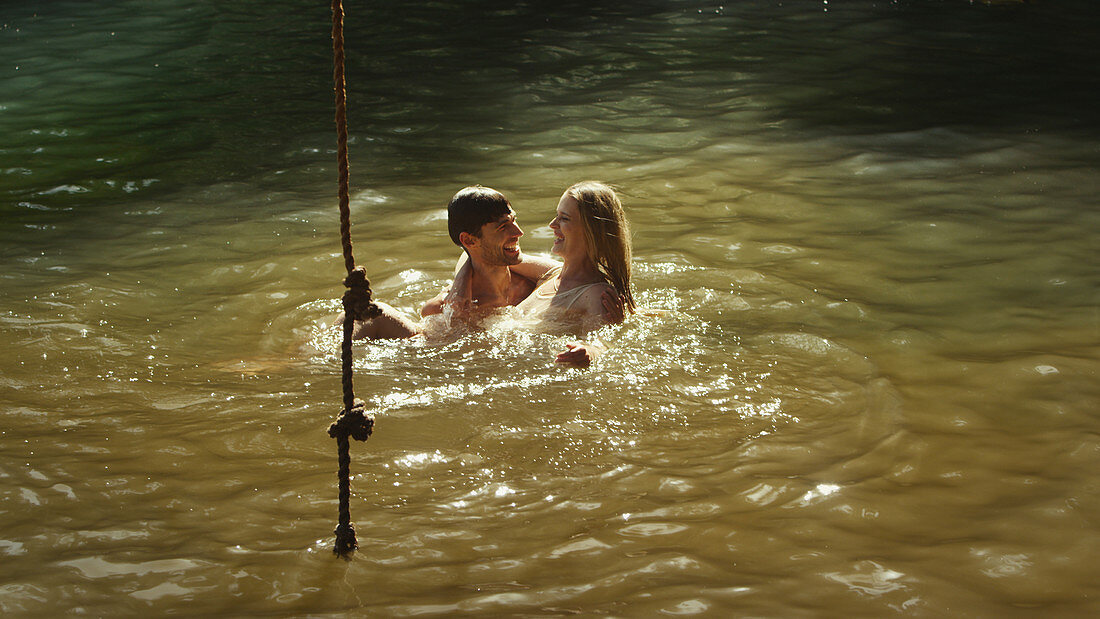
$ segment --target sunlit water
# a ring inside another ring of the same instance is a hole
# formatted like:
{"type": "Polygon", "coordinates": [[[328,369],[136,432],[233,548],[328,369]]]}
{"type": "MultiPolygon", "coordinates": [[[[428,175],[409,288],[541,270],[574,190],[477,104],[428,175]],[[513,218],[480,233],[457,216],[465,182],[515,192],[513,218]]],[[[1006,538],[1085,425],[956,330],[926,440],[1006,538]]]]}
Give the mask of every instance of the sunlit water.
{"type": "Polygon", "coordinates": [[[328,329],[340,294],[327,6],[293,2],[121,2],[0,4],[0,547],[0,610],[6,615],[419,615],[1084,616],[1100,612],[1100,491],[1098,210],[1097,12],[1086,3],[942,3],[639,2],[622,11],[569,3],[437,3],[389,8],[348,6],[354,243],[378,296],[411,313],[446,283],[457,251],[445,234],[445,203],[458,187],[477,182],[503,190],[517,207],[527,252],[546,252],[556,196],[573,181],[594,177],[619,185],[635,230],[635,287],[646,313],[600,333],[612,349],[589,371],[556,368],[551,359],[567,338],[500,325],[439,340],[356,345],[356,391],[378,416],[372,440],[353,445],[352,515],[361,548],[348,563],[331,555],[336,512],[335,446],[325,431],[341,405],[336,333],[328,329]]]}

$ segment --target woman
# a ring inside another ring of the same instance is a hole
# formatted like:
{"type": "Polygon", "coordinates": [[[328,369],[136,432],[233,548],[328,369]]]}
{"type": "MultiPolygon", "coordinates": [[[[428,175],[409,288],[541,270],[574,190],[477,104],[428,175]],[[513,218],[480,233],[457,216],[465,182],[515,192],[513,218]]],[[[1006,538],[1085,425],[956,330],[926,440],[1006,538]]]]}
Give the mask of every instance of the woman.
{"type": "MultiPolygon", "coordinates": [[[[562,266],[545,273],[523,273],[521,264],[511,268],[528,277],[542,275],[534,292],[516,306],[521,314],[561,323],[572,328],[581,335],[608,322],[604,297],[606,292],[621,300],[623,311],[634,311],[635,304],[630,287],[631,269],[631,245],[629,227],[620,201],[610,186],[594,181],[583,181],[572,186],[564,192],[558,204],[555,217],[549,224],[555,236],[552,252],[563,260],[562,266]]],[[[573,342],[557,357],[557,361],[568,365],[587,366],[603,346],[597,342],[573,342]]]]}

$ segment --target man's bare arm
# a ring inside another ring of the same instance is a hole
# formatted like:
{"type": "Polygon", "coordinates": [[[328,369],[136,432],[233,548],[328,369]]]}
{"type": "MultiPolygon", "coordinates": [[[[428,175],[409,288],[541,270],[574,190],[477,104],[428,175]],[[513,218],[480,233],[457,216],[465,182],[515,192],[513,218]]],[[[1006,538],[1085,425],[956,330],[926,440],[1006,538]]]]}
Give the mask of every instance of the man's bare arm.
{"type": "Polygon", "coordinates": [[[427,302],[421,309],[421,317],[443,313],[443,307],[449,304],[459,309],[469,307],[472,296],[472,273],[467,254],[463,251],[458,258],[454,271],[454,278],[449,288],[445,289],[427,302]]]}
{"type": "Polygon", "coordinates": [[[449,291],[450,290],[444,290],[424,304],[420,311],[421,316],[425,317],[442,313],[444,304],[444,300],[449,291]]]}
{"type": "Polygon", "coordinates": [[[542,256],[535,256],[521,252],[520,261],[518,264],[509,266],[510,270],[514,273],[536,282],[543,278],[549,271],[560,266],[561,263],[548,257],[542,256]]]}

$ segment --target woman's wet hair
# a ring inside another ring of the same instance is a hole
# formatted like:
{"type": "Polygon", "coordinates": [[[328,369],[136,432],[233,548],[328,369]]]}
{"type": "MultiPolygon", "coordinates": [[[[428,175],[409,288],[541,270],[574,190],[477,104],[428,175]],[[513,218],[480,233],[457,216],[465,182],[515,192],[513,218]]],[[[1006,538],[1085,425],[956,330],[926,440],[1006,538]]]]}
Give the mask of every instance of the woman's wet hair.
{"type": "Polygon", "coordinates": [[[614,190],[609,185],[596,181],[582,181],[571,186],[565,193],[577,201],[583,224],[589,257],[607,281],[623,298],[625,308],[633,311],[635,304],[630,286],[632,246],[628,221],[620,201],[614,190]]]}
{"type": "Polygon", "coordinates": [[[463,188],[454,195],[448,205],[448,228],[451,239],[457,245],[462,247],[459,237],[461,232],[466,232],[480,238],[481,229],[484,224],[495,221],[513,210],[505,195],[491,188],[476,185],[463,188]]]}

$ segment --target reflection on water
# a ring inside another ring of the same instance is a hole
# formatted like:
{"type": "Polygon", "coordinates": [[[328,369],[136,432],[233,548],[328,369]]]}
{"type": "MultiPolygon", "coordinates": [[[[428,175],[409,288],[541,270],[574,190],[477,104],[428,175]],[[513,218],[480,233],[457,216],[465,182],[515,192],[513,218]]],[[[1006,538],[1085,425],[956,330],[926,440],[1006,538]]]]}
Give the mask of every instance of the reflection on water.
{"type": "Polygon", "coordinates": [[[501,324],[432,341],[357,343],[355,386],[378,418],[371,442],[353,445],[353,515],[362,549],[348,564],[330,554],[336,514],[335,450],[325,431],[340,402],[334,318],[342,275],[334,204],[327,8],[289,0],[221,6],[182,1],[5,5],[0,11],[0,201],[0,498],[0,611],[21,616],[156,614],[410,614],[1008,615],[1096,613],[1096,535],[1100,337],[1095,259],[1097,172],[1095,82],[1097,12],[1085,3],[883,3],[865,6],[746,2],[726,6],[641,1],[626,8],[538,2],[348,7],[354,239],[377,295],[410,314],[447,283],[457,251],[444,232],[446,201],[457,188],[476,181],[505,191],[517,209],[527,252],[549,248],[547,224],[562,188],[585,177],[618,184],[635,230],[635,286],[644,312],[599,333],[612,347],[592,371],[568,370],[551,363],[566,338],[501,324]]]}

